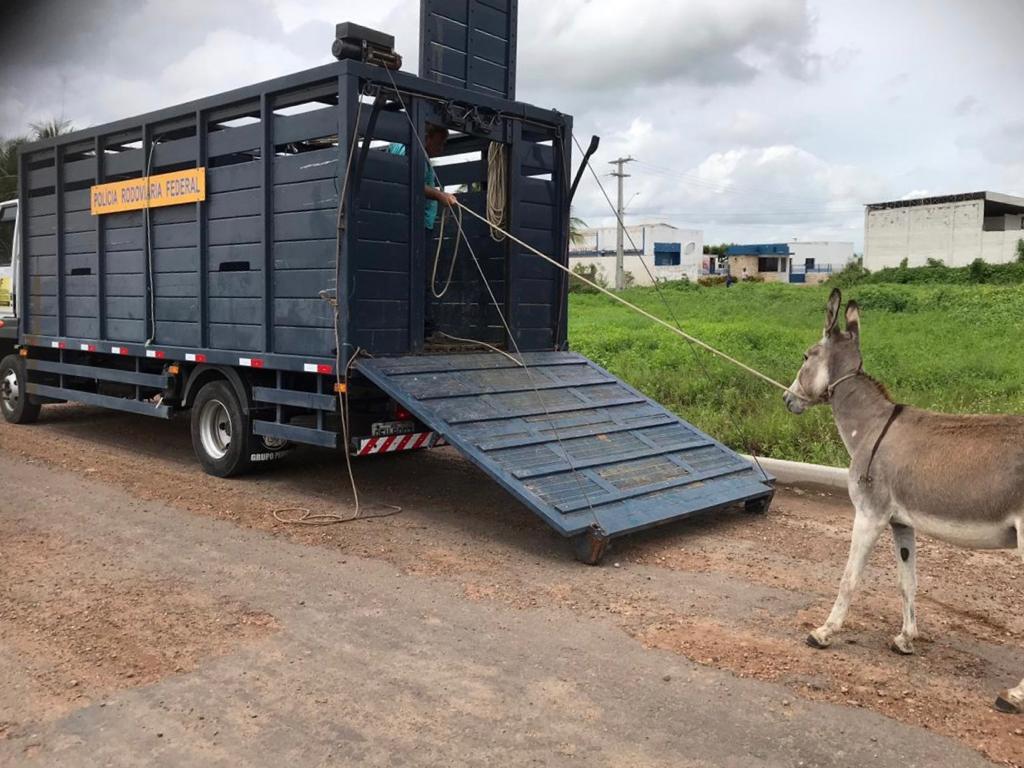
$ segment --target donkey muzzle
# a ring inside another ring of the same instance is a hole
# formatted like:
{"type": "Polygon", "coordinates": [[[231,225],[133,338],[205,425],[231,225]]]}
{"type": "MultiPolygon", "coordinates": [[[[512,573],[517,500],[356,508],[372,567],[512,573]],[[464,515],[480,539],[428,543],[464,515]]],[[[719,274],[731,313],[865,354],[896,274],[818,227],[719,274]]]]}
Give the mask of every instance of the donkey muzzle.
{"type": "Polygon", "coordinates": [[[784,401],[788,410],[792,413],[797,415],[802,414],[807,406],[807,402],[790,391],[786,391],[783,396],[784,401]]]}

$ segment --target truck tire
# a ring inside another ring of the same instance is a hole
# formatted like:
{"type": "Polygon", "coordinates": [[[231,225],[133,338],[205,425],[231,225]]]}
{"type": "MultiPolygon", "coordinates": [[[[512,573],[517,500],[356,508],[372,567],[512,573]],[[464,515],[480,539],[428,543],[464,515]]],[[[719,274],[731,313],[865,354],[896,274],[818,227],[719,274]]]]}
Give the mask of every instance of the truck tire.
{"type": "Polygon", "coordinates": [[[40,405],[31,401],[26,390],[26,369],[23,359],[16,355],[7,355],[0,363],[0,411],[7,422],[15,424],[23,424],[34,423],[38,418],[40,411],[40,405]]]}
{"type": "Polygon", "coordinates": [[[241,474],[251,469],[251,421],[243,409],[233,388],[224,380],[216,380],[203,385],[193,403],[191,413],[191,437],[194,451],[204,471],[212,475],[224,478],[241,474]]]}

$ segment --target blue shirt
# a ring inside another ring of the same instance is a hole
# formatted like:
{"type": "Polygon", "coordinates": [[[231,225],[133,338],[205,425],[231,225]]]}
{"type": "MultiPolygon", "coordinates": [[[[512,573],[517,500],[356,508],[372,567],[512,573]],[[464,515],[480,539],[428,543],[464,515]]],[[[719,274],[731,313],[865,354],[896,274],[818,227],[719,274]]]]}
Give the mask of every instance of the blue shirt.
{"type": "MultiPolygon", "coordinates": [[[[427,230],[433,230],[438,214],[438,201],[427,198],[424,211],[424,225],[427,230]]],[[[425,187],[435,187],[436,183],[434,171],[428,160],[425,165],[424,183],[425,187]]],[[[404,156],[408,155],[406,146],[400,143],[391,143],[387,149],[388,153],[393,155],[404,156]]]]}

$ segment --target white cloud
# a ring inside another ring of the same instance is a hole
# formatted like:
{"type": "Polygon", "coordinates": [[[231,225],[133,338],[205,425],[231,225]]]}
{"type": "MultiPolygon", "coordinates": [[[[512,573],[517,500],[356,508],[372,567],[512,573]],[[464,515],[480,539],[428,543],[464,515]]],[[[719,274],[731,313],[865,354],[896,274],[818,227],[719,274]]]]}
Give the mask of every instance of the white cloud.
{"type": "MultiPolygon", "coordinates": [[[[1021,3],[991,0],[1002,8],[940,0],[926,17],[910,5],[874,0],[843,4],[813,0],[633,0],[520,0],[518,97],[574,115],[577,135],[585,142],[591,132],[605,137],[594,166],[607,174],[607,161],[630,153],[643,162],[630,167],[626,196],[641,192],[629,209],[646,218],[677,212],[687,215],[683,223],[706,228],[709,240],[774,236],[860,235],[862,216],[845,212],[865,202],[896,198],[905,191],[1019,190],[1024,173],[1020,114],[1005,79],[1019,60],[1021,3]]],[[[81,126],[110,121],[329,62],[334,23],[349,20],[394,34],[408,71],[417,69],[419,0],[102,0],[75,3],[37,0],[5,15],[0,30],[0,136],[25,132],[28,122],[63,115],[81,126]]],[[[608,217],[607,206],[590,179],[582,186],[574,209],[586,218],[608,217]]]]}
{"type": "Polygon", "coordinates": [[[706,85],[746,82],[763,70],[778,69],[798,78],[812,75],[816,56],[809,49],[811,26],[804,0],[734,0],[726,4],[715,0],[693,0],[683,3],[667,3],[662,0],[632,0],[626,13],[619,2],[584,0],[562,0],[556,3],[524,0],[521,4],[521,45],[529,55],[519,57],[522,74],[529,79],[552,79],[566,87],[603,91],[684,80],[706,85]]]}

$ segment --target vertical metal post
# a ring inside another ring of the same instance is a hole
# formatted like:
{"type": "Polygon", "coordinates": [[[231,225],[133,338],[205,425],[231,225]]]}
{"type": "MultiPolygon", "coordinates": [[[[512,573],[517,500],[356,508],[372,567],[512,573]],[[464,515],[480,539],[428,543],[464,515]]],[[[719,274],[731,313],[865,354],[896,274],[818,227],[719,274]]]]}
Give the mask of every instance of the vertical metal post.
{"type": "MultiPolygon", "coordinates": [[[[143,248],[144,267],[145,271],[144,336],[156,343],[157,338],[155,311],[155,276],[153,267],[153,251],[151,239],[152,224],[152,209],[149,205],[149,178],[153,172],[150,161],[153,156],[153,132],[151,124],[144,124],[142,128],[142,166],[141,175],[145,178],[146,190],[146,207],[142,210],[143,248]]],[[[104,280],[105,271],[100,270],[98,279],[100,281],[104,280]]]]}
{"type": "MultiPolygon", "coordinates": [[[[105,301],[105,282],[104,277],[106,273],[104,251],[104,215],[95,215],[97,267],[96,272],[97,285],[96,292],[97,305],[98,338],[103,340],[107,339],[104,307],[105,301]]],[[[95,183],[98,185],[104,183],[104,167],[105,137],[98,134],[95,139],[96,177],[95,183]]]]}
{"type": "Polygon", "coordinates": [[[617,177],[618,183],[617,214],[616,263],[614,286],[616,290],[622,290],[624,286],[624,191],[623,179],[630,176],[623,172],[624,164],[633,161],[633,157],[625,157],[609,162],[617,167],[617,171],[610,175],[617,177]]]}
{"type": "MultiPolygon", "coordinates": [[[[199,338],[199,347],[208,348],[208,214],[206,202],[196,202],[197,235],[198,306],[199,338]]],[[[208,135],[206,114],[200,109],[196,115],[197,167],[204,168],[208,165],[208,135]]]]}
{"type": "MultiPolygon", "coordinates": [[[[523,194],[523,147],[522,124],[520,120],[507,120],[508,143],[507,149],[508,165],[508,190],[507,223],[508,231],[524,242],[528,241],[522,228],[521,213],[523,194]]],[[[520,278],[520,262],[528,256],[521,246],[514,244],[509,238],[504,241],[506,293],[505,316],[517,346],[520,338],[519,330],[520,314],[518,310],[522,294],[522,282],[520,278]]],[[[512,349],[512,339],[506,339],[505,348],[512,349]]]]}
{"type": "Polygon", "coordinates": [[[59,145],[54,148],[55,182],[55,239],[57,335],[63,337],[66,332],[66,325],[64,269],[64,209],[63,148],[59,145]]]}
{"type": "Polygon", "coordinates": [[[339,201],[339,205],[344,205],[345,219],[343,228],[339,227],[336,234],[337,239],[335,254],[337,261],[337,272],[335,286],[337,336],[340,346],[336,353],[339,361],[344,361],[351,352],[345,347],[352,341],[352,318],[348,301],[348,262],[349,245],[353,240],[357,220],[350,189],[344,178],[350,144],[358,135],[359,127],[355,122],[359,92],[359,77],[342,75],[338,79],[338,176],[337,181],[339,195],[344,188],[347,199],[339,201]]]}
{"type": "MultiPolygon", "coordinates": [[[[32,331],[29,316],[32,311],[28,297],[29,276],[28,271],[28,259],[30,246],[28,225],[29,217],[28,170],[29,166],[27,157],[24,153],[18,155],[18,194],[19,204],[16,225],[18,229],[15,239],[17,246],[15,250],[16,257],[12,262],[14,291],[13,308],[18,318],[19,332],[19,341],[32,331]]],[[[39,329],[38,321],[34,326],[39,329]]]]}
{"type": "Polygon", "coordinates": [[[273,122],[274,118],[270,95],[264,92],[260,97],[260,107],[262,132],[261,151],[262,172],[261,179],[261,207],[263,226],[262,230],[264,283],[264,313],[263,322],[264,330],[263,351],[273,352],[273,324],[275,313],[273,283],[274,274],[273,263],[273,185],[272,176],[274,155],[273,134],[273,122]]]}
{"type": "MultiPolygon", "coordinates": [[[[410,249],[409,272],[409,320],[410,330],[408,348],[410,352],[421,353],[425,346],[426,312],[427,293],[425,287],[427,278],[426,261],[428,248],[427,231],[424,226],[424,213],[426,202],[424,190],[424,168],[431,161],[423,152],[416,136],[410,132],[414,129],[410,126],[406,154],[409,160],[410,210],[410,228],[409,237],[410,249]]],[[[424,136],[426,117],[424,100],[405,97],[407,109],[419,135],[424,136]]]]}

